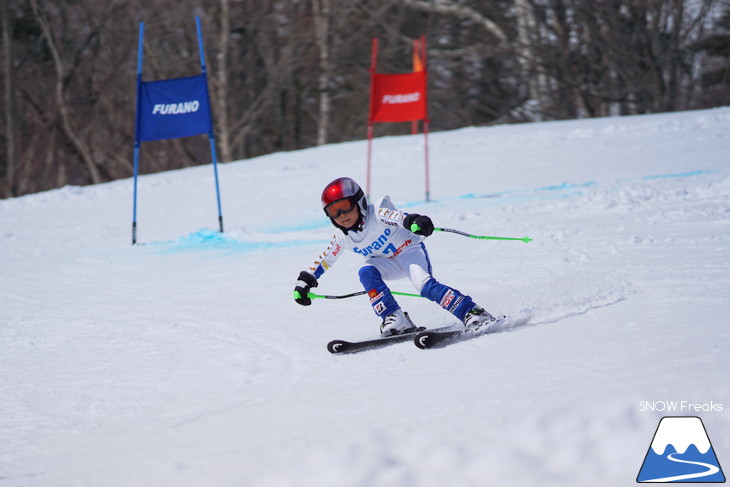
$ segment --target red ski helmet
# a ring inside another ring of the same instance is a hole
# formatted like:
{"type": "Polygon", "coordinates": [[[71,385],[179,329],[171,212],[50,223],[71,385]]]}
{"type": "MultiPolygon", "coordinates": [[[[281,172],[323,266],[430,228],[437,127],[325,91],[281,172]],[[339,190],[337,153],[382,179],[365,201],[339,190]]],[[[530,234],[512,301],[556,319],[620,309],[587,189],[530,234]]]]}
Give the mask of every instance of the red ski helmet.
{"type": "Polygon", "coordinates": [[[333,224],[347,234],[347,230],[357,230],[361,229],[364,221],[363,216],[367,211],[367,199],[361,187],[351,178],[343,177],[335,180],[326,185],[322,193],[321,200],[323,210],[333,224]],[[350,228],[346,229],[337,224],[326,211],[326,206],[344,199],[350,200],[357,208],[360,216],[356,225],[350,228]]]}

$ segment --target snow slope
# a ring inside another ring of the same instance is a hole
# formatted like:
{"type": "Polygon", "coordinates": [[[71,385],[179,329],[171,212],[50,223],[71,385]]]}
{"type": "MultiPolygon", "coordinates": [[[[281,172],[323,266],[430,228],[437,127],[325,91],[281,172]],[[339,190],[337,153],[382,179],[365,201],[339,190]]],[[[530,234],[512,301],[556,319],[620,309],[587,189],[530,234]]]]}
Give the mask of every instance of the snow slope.
{"type": "MultiPolygon", "coordinates": [[[[295,277],[328,243],[332,230],[318,203],[321,189],[333,178],[348,175],[364,182],[365,142],[343,143],[219,166],[226,232],[218,235],[212,168],[206,166],[141,177],[137,236],[142,245],[130,246],[132,180],[87,187],[70,187],[0,202],[0,486],[485,486],[603,486],[632,485],[662,415],[701,415],[721,465],[730,465],[730,331],[730,108],[682,113],[468,129],[431,134],[432,203],[424,203],[422,137],[383,137],[374,143],[373,197],[388,193],[401,208],[430,215],[437,224],[484,235],[533,237],[532,243],[471,240],[454,234],[436,234],[427,240],[436,277],[471,295],[491,312],[518,316],[526,324],[438,350],[421,351],[409,343],[349,356],[331,356],[324,346],[332,338],[358,339],[376,335],[379,326],[365,298],[316,302],[306,309],[291,299],[295,277]],[[683,401],[700,407],[672,412],[645,409],[658,401],[683,401]]],[[[349,253],[324,276],[317,291],[326,294],[357,292],[360,257],[349,253]]],[[[419,325],[442,326],[453,322],[449,314],[424,299],[403,297],[399,301],[419,325]]],[[[393,290],[413,292],[408,282],[395,282],[393,290]]]]}

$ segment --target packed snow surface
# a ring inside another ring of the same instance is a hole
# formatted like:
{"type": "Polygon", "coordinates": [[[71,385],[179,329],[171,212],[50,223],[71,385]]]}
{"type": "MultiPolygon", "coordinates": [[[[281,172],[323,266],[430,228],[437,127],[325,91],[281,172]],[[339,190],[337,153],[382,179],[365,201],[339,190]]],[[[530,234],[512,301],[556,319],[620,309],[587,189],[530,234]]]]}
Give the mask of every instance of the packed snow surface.
{"type": "MultiPolygon", "coordinates": [[[[335,356],[325,350],[328,340],[376,337],[379,323],[365,295],[337,301],[318,299],[305,309],[291,299],[296,278],[325,248],[334,231],[318,203],[322,188],[335,177],[351,176],[365,185],[365,141],[343,143],[219,165],[225,233],[219,234],[213,172],[211,165],[140,177],[137,245],[131,246],[132,180],[54,190],[0,202],[0,486],[314,486],[632,486],[662,416],[701,416],[721,465],[730,464],[730,107],[694,112],[464,129],[430,134],[431,202],[425,202],[422,135],[375,139],[371,196],[389,195],[405,211],[430,215],[436,225],[488,236],[531,237],[533,242],[476,240],[440,232],[426,239],[436,278],[461,290],[492,313],[515,317],[516,326],[440,349],[421,351],[408,342],[353,355],[335,356]]],[[[357,274],[363,258],[349,253],[321,278],[318,294],[345,294],[361,290],[357,274]]],[[[454,324],[454,318],[435,304],[422,298],[400,297],[399,302],[417,324],[432,327],[454,324]]],[[[394,291],[414,292],[408,281],[391,282],[394,291]]]]}

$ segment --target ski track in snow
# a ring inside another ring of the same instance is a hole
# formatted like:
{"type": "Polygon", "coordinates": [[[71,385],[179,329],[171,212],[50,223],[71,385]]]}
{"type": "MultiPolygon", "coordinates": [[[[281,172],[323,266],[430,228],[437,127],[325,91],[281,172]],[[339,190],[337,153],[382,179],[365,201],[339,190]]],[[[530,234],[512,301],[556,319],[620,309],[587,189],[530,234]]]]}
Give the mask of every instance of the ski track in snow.
{"type": "Polygon", "coordinates": [[[620,303],[624,301],[628,298],[629,293],[622,290],[615,291],[611,290],[606,290],[593,296],[590,296],[583,299],[571,299],[567,301],[559,303],[554,303],[551,307],[542,309],[538,312],[534,310],[530,312],[539,316],[538,320],[530,323],[534,325],[541,325],[554,323],[566,319],[585,315],[593,311],[620,303]]]}
{"type": "MultiPolygon", "coordinates": [[[[661,413],[639,412],[639,400],[683,400],[730,404],[727,315],[730,311],[730,177],[727,155],[730,144],[730,108],[673,114],[467,129],[431,134],[432,202],[425,204],[421,178],[412,164],[422,161],[422,138],[388,137],[375,140],[372,196],[388,194],[406,211],[429,214],[437,224],[478,234],[534,238],[533,242],[486,242],[443,233],[426,239],[436,278],[467,293],[492,313],[510,317],[497,331],[436,350],[422,351],[408,343],[337,358],[324,349],[329,339],[363,339],[378,334],[378,322],[363,297],[298,306],[290,299],[296,275],[324,249],[333,233],[318,204],[321,188],[334,177],[348,175],[363,181],[365,144],[362,140],[220,165],[225,234],[216,233],[212,170],[203,166],[140,178],[139,246],[130,247],[131,180],[62,189],[0,201],[0,483],[4,487],[100,485],[111,486],[382,486],[632,485],[661,413]]],[[[346,255],[321,279],[318,293],[341,294],[360,290],[358,256],[346,255]]],[[[398,298],[416,324],[437,327],[455,323],[452,316],[424,299],[398,298]]],[[[730,423],[723,414],[702,415],[718,452],[728,451],[730,423]]],[[[413,292],[409,282],[392,283],[395,291],[413,292]]]]}
{"type": "Polygon", "coordinates": [[[667,456],[668,459],[674,462],[695,465],[708,469],[705,471],[696,473],[653,479],[644,482],[653,482],[657,483],[666,482],[675,482],[683,480],[687,480],[700,478],[712,475],[720,471],[720,469],[713,465],[701,462],[683,460],[673,457],[679,453],[674,453],[667,456]]]}

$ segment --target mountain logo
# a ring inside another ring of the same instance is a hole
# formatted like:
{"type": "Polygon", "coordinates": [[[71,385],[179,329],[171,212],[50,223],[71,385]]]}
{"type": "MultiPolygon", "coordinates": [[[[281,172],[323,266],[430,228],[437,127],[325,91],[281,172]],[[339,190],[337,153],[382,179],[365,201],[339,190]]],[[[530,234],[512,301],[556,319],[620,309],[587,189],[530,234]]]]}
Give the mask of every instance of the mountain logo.
{"type": "Polygon", "coordinates": [[[722,483],[726,480],[706,431],[704,425],[699,417],[664,417],[660,421],[636,480],[639,483],[663,483],[673,482],[702,483],[722,483]]]}

